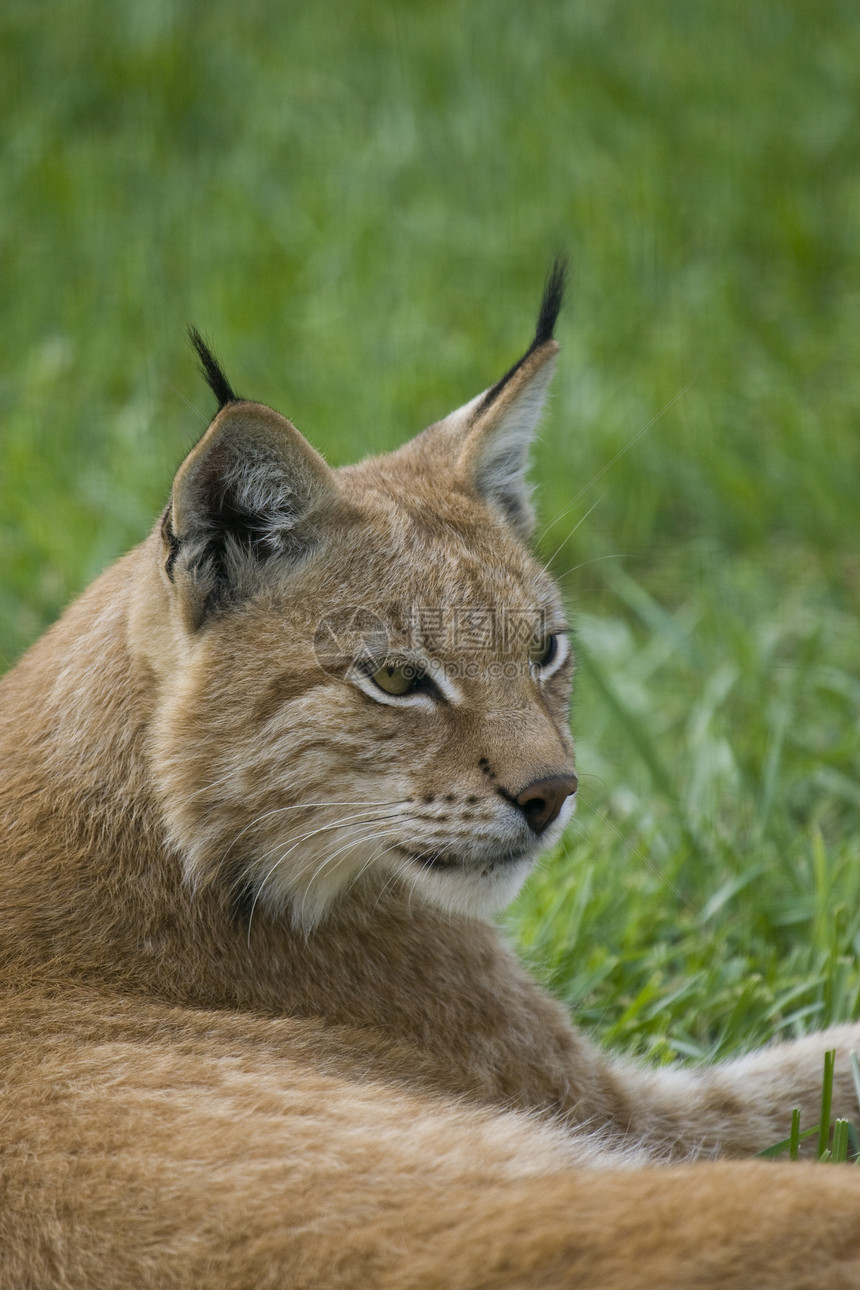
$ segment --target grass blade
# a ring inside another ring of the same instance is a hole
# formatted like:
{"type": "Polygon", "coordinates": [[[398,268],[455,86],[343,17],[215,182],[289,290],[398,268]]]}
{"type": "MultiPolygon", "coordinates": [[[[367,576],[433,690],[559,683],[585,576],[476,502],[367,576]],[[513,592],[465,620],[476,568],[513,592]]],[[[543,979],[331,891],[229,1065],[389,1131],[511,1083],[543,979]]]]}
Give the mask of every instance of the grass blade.
{"type": "Polygon", "coordinates": [[[801,1132],[799,1130],[799,1110],[795,1109],[792,1114],[792,1136],[788,1137],[757,1153],[755,1158],[768,1159],[774,1159],[788,1150],[792,1159],[798,1159],[799,1144],[807,1139],[812,1137],[819,1133],[819,1126],[817,1125],[801,1132]],[[797,1116],[797,1125],[798,1131],[795,1138],[794,1134],[795,1118],[797,1116]]]}
{"type": "Polygon", "coordinates": [[[800,1142],[800,1112],[799,1108],[793,1108],[792,1115],[791,1129],[789,1141],[789,1155],[791,1160],[794,1161],[798,1159],[800,1142]]]}
{"type": "Polygon", "coordinates": [[[819,1127],[818,1154],[819,1159],[824,1158],[827,1151],[830,1130],[835,1059],[835,1048],[824,1053],[824,1067],[822,1087],[820,1123],[819,1127]]]}
{"type": "Polygon", "coordinates": [[[849,1133],[848,1135],[849,1122],[844,1119],[837,1119],[834,1124],[832,1144],[830,1158],[832,1163],[846,1163],[848,1158],[849,1133]]]}

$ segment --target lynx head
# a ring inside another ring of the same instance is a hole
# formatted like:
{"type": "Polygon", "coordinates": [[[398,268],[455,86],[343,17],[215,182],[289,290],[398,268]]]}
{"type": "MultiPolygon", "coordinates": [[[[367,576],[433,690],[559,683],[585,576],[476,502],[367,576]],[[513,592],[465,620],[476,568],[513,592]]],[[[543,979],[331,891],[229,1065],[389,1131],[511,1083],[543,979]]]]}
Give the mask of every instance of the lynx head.
{"type": "Polygon", "coordinates": [[[563,266],[556,264],[547,281],[535,337],[527,352],[497,383],[393,453],[332,471],[287,419],[267,407],[238,398],[198,334],[191,336],[221,408],[176,475],[169,505],[153,538],[171,643],[154,664],[162,682],[152,757],[169,829],[191,883],[215,885],[275,915],[285,912],[306,929],[367,891],[402,890],[446,910],[482,916],[512,899],[540,850],[557,839],[573,808],[576,786],[567,719],[572,664],[562,604],[553,582],[524,545],[534,524],[524,471],[557,351],[552,332],[563,294],[563,266]]]}

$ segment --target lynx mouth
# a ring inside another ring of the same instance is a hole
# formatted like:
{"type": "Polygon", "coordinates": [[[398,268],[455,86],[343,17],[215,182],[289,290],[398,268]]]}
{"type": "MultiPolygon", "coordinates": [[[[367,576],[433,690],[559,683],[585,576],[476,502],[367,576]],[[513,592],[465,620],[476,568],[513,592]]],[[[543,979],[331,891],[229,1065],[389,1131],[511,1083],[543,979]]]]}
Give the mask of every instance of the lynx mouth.
{"type": "Polygon", "coordinates": [[[531,852],[523,849],[509,852],[500,851],[491,857],[483,858],[471,857],[437,851],[414,851],[405,847],[399,847],[401,853],[422,868],[439,872],[452,871],[478,873],[482,876],[487,876],[495,872],[497,868],[505,868],[530,858],[531,852]]]}

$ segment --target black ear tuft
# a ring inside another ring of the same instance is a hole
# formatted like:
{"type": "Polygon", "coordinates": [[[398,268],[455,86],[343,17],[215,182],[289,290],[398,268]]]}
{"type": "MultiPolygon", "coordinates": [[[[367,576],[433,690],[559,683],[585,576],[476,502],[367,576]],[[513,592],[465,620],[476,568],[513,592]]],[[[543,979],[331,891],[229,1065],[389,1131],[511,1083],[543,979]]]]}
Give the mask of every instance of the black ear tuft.
{"type": "Polygon", "coordinates": [[[567,270],[567,259],[563,256],[556,256],[545,282],[534,339],[525,354],[488,391],[476,410],[475,416],[479,416],[493,403],[510,380],[532,354],[536,350],[552,339],[555,325],[563,302],[567,270]]]}
{"type": "Polygon", "coordinates": [[[193,326],[188,326],[188,338],[200,361],[202,374],[218,400],[219,411],[229,403],[239,401],[219,363],[197,329],[193,326]]]}
{"type": "Polygon", "coordinates": [[[533,349],[553,338],[554,328],[563,303],[568,267],[567,257],[558,255],[555,259],[545,282],[543,295],[534,339],[531,348],[533,349]]]}

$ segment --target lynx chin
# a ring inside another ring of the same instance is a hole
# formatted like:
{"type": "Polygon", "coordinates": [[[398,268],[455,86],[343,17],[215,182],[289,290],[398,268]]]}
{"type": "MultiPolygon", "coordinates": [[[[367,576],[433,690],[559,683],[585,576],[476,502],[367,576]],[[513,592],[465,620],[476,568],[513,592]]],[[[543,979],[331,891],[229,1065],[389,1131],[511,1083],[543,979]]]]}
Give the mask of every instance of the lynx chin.
{"type": "Polygon", "coordinates": [[[558,262],[548,277],[531,346],[499,381],[392,453],[333,471],[290,422],[267,406],[239,397],[199,333],[191,337],[218,408],[209,428],[181,465],[163,512],[142,544],[105,572],[0,683],[0,992],[4,1032],[0,1281],[5,1290],[229,1290],[561,1290],[855,1287],[860,1283],[860,1170],[742,1160],[786,1135],[793,1106],[815,1123],[823,1051],[837,1048],[834,1114],[856,1113],[848,1053],[860,1043],[858,1023],[711,1067],[649,1069],[600,1053],[520,965],[488,918],[515,894],[541,851],[559,837],[576,804],[577,781],[567,720],[574,656],[559,590],[528,548],[534,522],[525,470],[552,371],[565,272],[558,262]]]}

